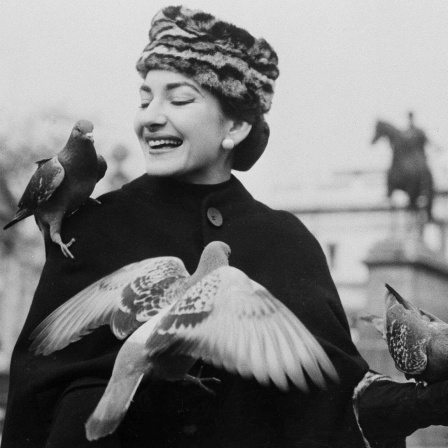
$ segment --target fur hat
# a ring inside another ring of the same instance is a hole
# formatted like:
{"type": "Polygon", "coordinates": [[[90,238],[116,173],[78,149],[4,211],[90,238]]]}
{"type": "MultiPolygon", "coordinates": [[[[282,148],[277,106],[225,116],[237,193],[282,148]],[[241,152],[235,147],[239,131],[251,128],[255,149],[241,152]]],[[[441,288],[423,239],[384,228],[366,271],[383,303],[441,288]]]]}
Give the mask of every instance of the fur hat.
{"type": "Polygon", "coordinates": [[[264,39],[257,39],[243,29],[222,21],[207,13],[191,10],[181,6],[163,8],[153,19],[149,33],[149,41],[137,63],[137,70],[143,78],[150,69],[157,69],[175,71],[189,77],[219,96],[231,100],[233,105],[244,104],[244,109],[252,111],[254,116],[259,117],[248,137],[236,149],[232,168],[243,171],[248,170],[258,159],[266,147],[269,135],[269,128],[264,120],[263,116],[271,107],[275,81],[279,75],[277,54],[264,39]]]}

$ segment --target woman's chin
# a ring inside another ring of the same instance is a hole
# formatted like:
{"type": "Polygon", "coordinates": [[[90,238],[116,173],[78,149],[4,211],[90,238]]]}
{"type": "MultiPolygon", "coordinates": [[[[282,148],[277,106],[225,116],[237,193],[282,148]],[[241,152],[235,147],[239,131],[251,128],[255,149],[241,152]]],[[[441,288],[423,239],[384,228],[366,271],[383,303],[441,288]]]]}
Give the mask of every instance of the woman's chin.
{"type": "Polygon", "coordinates": [[[169,160],[163,161],[159,159],[153,160],[150,158],[146,163],[146,170],[147,174],[153,176],[174,177],[180,174],[182,170],[181,169],[178,163],[173,162],[175,161],[169,160]]]}

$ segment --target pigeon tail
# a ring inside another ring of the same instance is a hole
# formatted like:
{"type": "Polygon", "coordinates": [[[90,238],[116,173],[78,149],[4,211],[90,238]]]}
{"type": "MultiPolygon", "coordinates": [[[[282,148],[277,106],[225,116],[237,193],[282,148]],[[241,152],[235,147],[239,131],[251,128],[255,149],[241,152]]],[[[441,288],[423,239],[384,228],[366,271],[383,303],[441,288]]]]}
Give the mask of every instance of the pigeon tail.
{"type": "Polygon", "coordinates": [[[18,222],[32,215],[33,213],[28,210],[22,210],[17,212],[12,221],[11,221],[7,224],[4,226],[3,230],[5,230],[12,226],[18,222]]]}
{"type": "Polygon", "coordinates": [[[133,397],[143,377],[141,370],[116,381],[112,378],[106,389],[104,394],[95,410],[86,423],[86,435],[88,440],[91,441],[104,437],[114,432],[123,419],[129,407],[133,397]]]}

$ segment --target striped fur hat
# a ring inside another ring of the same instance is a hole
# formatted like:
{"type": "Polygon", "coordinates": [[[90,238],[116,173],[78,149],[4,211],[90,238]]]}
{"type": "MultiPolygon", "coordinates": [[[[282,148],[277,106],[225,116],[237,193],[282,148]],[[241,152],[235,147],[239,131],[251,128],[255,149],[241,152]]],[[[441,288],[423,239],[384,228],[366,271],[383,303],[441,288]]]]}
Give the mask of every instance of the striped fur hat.
{"type": "Polygon", "coordinates": [[[234,159],[233,168],[242,171],[249,169],[260,156],[266,147],[269,135],[269,129],[262,115],[270,110],[275,82],[279,74],[277,54],[263,38],[257,39],[243,29],[222,21],[207,13],[188,9],[182,6],[171,6],[163,9],[153,18],[149,34],[149,42],[146,46],[137,63],[137,71],[144,78],[149,70],[156,69],[175,71],[191,78],[214,93],[232,101],[233,105],[244,104],[244,109],[253,111],[253,115],[260,117],[248,137],[239,146],[234,159]],[[243,148],[239,147],[251,145],[251,149],[243,148]]]}

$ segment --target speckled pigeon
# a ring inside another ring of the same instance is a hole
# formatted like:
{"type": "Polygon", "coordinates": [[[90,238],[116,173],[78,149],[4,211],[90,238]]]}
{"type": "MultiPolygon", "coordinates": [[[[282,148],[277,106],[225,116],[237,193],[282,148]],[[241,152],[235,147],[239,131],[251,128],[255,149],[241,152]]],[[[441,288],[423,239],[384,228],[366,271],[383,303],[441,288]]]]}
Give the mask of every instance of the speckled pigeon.
{"type": "Polygon", "coordinates": [[[75,241],[74,237],[67,243],[63,243],[61,236],[61,226],[63,218],[77,210],[83,203],[87,201],[96,184],[105,175],[107,164],[103,157],[96,154],[92,138],[93,124],[88,120],[79,120],[74,126],[65,147],[54,157],[41,160],[37,162],[38,168],[31,178],[19,202],[19,208],[12,221],[3,228],[6,229],[18,222],[34,214],[37,224],[45,236],[49,235],[52,241],[60,246],[63,253],[66,257],[74,258],[69,248],[75,241]]]}
{"type": "Polygon", "coordinates": [[[326,382],[325,374],[334,381],[338,380],[337,373],[322,347],[295,315],[262,286],[237,269],[228,265],[230,249],[225,243],[215,241],[205,247],[195,274],[190,276],[179,258],[161,257],[144,260],[124,267],[102,279],[80,292],[45,319],[30,336],[34,339],[31,349],[45,355],[62,348],[103,324],[108,324],[119,339],[131,334],[119,351],[110,381],[102,398],[86,425],[88,440],[95,440],[113,432],[122,420],[144,375],[165,380],[188,379],[207,389],[202,383],[205,379],[191,377],[187,374],[198,358],[246,377],[254,377],[265,386],[271,381],[282,390],[289,389],[288,379],[303,392],[308,390],[308,379],[324,389],[326,382]]]}
{"type": "Polygon", "coordinates": [[[385,319],[375,316],[366,316],[361,319],[371,321],[387,342],[390,353],[398,370],[404,373],[407,379],[414,378],[417,382],[432,383],[448,379],[448,324],[426,311],[419,309],[403,298],[390,286],[386,284],[388,291],[386,295],[386,308],[385,319]]]}

